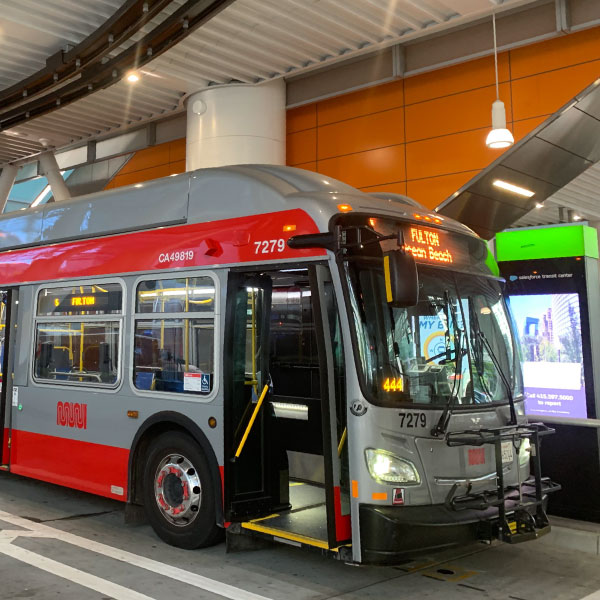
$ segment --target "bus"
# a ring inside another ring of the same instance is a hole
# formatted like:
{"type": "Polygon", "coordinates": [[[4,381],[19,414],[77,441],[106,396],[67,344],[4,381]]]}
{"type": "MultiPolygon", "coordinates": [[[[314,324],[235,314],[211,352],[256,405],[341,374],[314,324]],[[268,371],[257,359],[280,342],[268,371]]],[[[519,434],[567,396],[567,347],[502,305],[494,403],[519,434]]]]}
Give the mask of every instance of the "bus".
{"type": "Polygon", "coordinates": [[[264,539],[307,548],[353,563],[393,564],[424,551],[495,539],[510,542],[532,539],[548,531],[547,494],[559,487],[540,474],[540,440],[552,430],[526,421],[517,345],[498,270],[485,242],[464,226],[397,194],[367,194],[321,174],[280,166],[244,165],[200,170],[4,215],[0,219],[0,289],[2,296],[2,389],[0,399],[2,470],[126,502],[126,516],[143,512],[160,538],[169,544],[193,550],[226,539],[231,548],[264,539]]]}

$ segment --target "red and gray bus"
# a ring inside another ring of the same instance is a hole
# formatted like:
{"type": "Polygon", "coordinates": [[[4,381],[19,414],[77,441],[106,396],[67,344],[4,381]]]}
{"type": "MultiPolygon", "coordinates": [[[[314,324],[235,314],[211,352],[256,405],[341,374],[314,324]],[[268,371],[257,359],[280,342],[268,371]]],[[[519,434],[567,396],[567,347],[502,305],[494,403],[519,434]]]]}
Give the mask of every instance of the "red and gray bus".
{"type": "Polygon", "coordinates": [[[141,505],[157,534],[168,543],[185,548],[208,546],[224,536],[233,545],[244,535],[306,547],[356,563],[393,563],[417,553],[482,540],[516,541],[534,538],[549,529],[545,509],[547,494],[557,487],[540,475],[540,439],[550,431],[526,420],[517,346],[497,267],[485,243],[465,226],[432,212],[402,195],[367,194],[320,174],[285,167],[249,165],[202,170],[8,214],[0,218],[0,288],[2,295],[2,469],[18,474],[123,501],[133,515],[141,505]]]}

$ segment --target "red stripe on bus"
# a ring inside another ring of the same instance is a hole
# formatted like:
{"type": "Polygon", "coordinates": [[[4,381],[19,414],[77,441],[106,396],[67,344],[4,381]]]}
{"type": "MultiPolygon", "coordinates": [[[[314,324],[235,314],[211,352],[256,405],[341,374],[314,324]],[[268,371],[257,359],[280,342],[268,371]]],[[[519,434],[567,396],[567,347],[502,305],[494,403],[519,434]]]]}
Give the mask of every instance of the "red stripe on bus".
{"type": "Polygon", "coordinates": [[[219,464],[220,477],[221,481],[222,503],[223,507],[225,506],[224,491],[225,485],[224,466],[220,465],[219,464]]]}
{"type": "Polygon", "coordinates": [[[126,502],[129,450],[98,444],[17,430],[12,430],[10,472],[79,490],[119,500],[126,502]],[[123,494],[114,493],[110,487],[123,489],[123,494]]]}
{"type": "Polygon", "coordinates": [[[1,463],[5,465],[8,464],[9,458],[9,454],[10,450],[9,449],[10,429],[4,427],[3,438],[3,445],[2,450],[1,463]]]}
{"type": "MultiPolygon", "coordinates": [[[[287,239],[293,235],[319,232],[316,224],[304,210],[295,209],[287,211],[242,217],[205,223],[168,227],[11,251],[0,252],[0,264],[3,285],[19,283],[136,272],[141,271],[234,263],[320,256],[326,254],[324,249],[291,250],[287,245],[287,239]],[[284,226],[295,225],[295,231],[284,231],[284,226]]],[[[10,237],[11,232],[0,232],[0,237],[10,237]]]]}
{"type": "Polygon", "coordinates": [[[342,515],[341,510],[341,492],[339,486],[334,486],[334,497],[335,517],[336,539],[338,541],[345,541],[351,539],[352,536],[351,531],[351,519],[350,515],[342,515]]]}

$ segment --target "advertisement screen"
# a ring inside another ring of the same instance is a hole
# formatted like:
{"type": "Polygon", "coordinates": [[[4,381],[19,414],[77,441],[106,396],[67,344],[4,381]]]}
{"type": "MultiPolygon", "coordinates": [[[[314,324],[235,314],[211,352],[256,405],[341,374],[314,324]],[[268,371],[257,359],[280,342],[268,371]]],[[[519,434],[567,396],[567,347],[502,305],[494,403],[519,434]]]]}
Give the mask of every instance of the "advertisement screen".
{"type": "Polygon", "coordinates": [[[575,293],[554,293],[552,294],[510,295],[510,304],[520,340],[527,414],[576,418],[587,418],[579,295],[575,293]]]}

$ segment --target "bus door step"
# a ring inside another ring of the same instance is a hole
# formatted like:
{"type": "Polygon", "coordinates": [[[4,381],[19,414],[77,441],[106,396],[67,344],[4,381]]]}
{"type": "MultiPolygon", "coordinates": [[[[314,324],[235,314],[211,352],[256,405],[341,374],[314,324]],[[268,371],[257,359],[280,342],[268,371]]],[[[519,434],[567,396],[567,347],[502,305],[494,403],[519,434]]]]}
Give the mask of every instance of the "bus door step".
{"type": "Polygon", "coordinates": [[[259,534],[275,541],[299,547],[306,546],[314,547],[329,551],[329,546],[326,540],[322,540],[312,536],[299,534],[277,526],[280,516],[276,514],[263,518],[240,523],[241,530],[245,533],[259,534]],[[274,523],[270,522],[273,519],[274,523]]]}
{"type": "Polygon", "coordinates": [[[352,561],[352,546],[348,544],[335,548],[329,548],[327,541],[273,527],[264,522],[278,515],[273,516],[241,523],[233,523],[228,527],[226,537],[227,551],[230,552],[264,548],[266,544],[279,543],[318,551],[323,554],[345,561],[352,561]]]}

